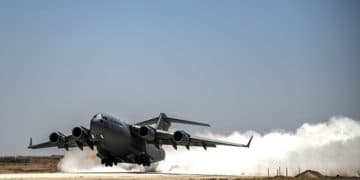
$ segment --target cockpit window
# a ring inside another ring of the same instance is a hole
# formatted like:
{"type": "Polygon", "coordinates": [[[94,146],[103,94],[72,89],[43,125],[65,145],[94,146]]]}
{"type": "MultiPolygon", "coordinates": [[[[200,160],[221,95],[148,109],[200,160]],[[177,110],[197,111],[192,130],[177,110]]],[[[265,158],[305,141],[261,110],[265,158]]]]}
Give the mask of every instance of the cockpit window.
{"type": "Polygon", "coordinates": [[[101,114],[97,114],[95,117],[96,120],[102,119],[102,115],[101,114]]]}

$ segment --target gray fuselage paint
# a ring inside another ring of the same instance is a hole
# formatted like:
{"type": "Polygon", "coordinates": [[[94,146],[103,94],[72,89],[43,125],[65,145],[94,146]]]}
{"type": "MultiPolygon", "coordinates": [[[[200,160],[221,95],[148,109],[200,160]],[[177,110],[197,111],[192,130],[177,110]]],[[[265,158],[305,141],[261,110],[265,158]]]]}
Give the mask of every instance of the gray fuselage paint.
{"type": "Polygon", "coordinates": [[[115,159],[121,162],[132,163],[136,163],[136,157],[141,155],[145,155],[150,158],[151,163],[157,162],[163,160],[165,157],[165,153],[162,147],[157,148],[155,145],[150,143],[131,133],[131,125],[124,122],[122,122],[118,119],[109,115],[102,114],[101,118],[92,118],[90,125],[90,132],[92,136],[98,151],[98,156],[105,159],[115,159]]]}

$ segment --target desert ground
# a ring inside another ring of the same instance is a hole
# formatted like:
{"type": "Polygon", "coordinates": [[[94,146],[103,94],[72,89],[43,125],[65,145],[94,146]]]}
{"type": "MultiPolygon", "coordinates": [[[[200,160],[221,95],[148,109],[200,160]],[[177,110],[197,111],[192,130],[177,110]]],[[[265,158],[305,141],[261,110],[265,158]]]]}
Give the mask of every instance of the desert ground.
{"type": "Polygon", "coordinates": [[[150,180],[155,179],[175,179],[179,180],[186,179],[193,179],[191,180],[199,179],[203,180],[210,179],[212,180],[219,179],[223,180],[228,179],[251,179],[255,180],[268,179],[360,179],[357,177],[336,177],[324,176],[315,171],[307,170],[294,177],[277,176],[273,177],[260,177],[240,176],[218,175],[210,175],[188,174],[172,174],[152,172],[150,173],[146,172],[146,173],[141,172],[135,173],[120,173],[116,172],[106,173],[68,173],[58,172],[57,165],[62,156],[54,156],[43,157],[29,156],[4,157],[0,157],[0,180],[5,179],[14,179],[18,180],[25,179],[37,179],[46,180],[69,179],[100,180],[128,179],[132,180],[139,179],[146,179],[150,180]]]}
{"type": "Polygon", "coordinates": [[[151,179],[175,179],[179,180],[186,179],[202,179],[200,180],[209,179],[264,179],[266,178],[257,177],[259,178],[251,177],[225,176],[213,175],[202,175],[174,174],[152,173],[13,173],[11,174],[0,174],[0,179],[40,179],[44,180],[59,179],[76,179],[97,180],[101,179],[105,180],[126,179],[136,180],[141,179],[153,180],[151,179]]]}
{"type": "Polygon", "coordinates": [[[14,156],[0,157],[0,174],[9,173],[15,173],[46,172],[56,172],[58,171],[57,166],[58,163],[62,157],[58,155],[54,155],[52,156],[14,156]]]}

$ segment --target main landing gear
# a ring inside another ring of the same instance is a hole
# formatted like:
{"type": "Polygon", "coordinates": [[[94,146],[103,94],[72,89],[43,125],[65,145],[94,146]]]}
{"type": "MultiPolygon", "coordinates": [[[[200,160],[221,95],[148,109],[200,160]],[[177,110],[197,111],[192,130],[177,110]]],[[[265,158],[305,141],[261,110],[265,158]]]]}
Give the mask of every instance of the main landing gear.
{"type": "Polygon", "coordinates": [[[116,166],[118,162],[119,161],[117,161],[113,159],[101,159],[101,164],[105,165],[107,167],[112,167],[113,165],[116,166]]]}
{"type": "Polygon", "coordinates": [[[137,156],[135,160],[138,165],[149,166],[150,166],[151,162],[150,164],[150,159],[147,155],[143,154],[142,154],[138,156],[137,156]]]}

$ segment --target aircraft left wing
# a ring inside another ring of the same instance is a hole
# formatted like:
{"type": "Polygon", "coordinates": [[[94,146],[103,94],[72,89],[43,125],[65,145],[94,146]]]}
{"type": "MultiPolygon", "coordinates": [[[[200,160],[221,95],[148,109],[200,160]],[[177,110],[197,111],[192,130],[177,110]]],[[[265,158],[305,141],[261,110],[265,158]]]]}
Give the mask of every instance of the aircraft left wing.
{"type": "Polygon", "coordinates": [[[81,126],[79,127],[75,127],[72,132],[72,135],[65,136],[65,135],[60,132],[55,132],[51,133],[49,137],[49,141],[34,145],[32,143],[32,138],[30,138],[30,143],[28,147],[30,149],[34,149],[47,148],[52,147],[63,148],[67,150],[70,148],[77,147],[82,150],[84,146],[88,146],[91,148],[89,149],[94,149],[94,143],[91,138],[90,135],[89,130],[81,126]]]}
{"type": "Polygon", "coordinates": [[[32,138],[30,138],[30,143],[28,147],[30,149],[35,149],[48,148],[52,147],[65,148],[67,151],[70,148],[75,147],[77,146],[75,142],[75,141],[71,140],[73,139],[72,136],[66,136],[65,135],[64,140],[55,142],[53,141],[49,141],[33,145],[32,142],[32,138]]]}
{"type": "Polygon", "coordinates": [[[53,143],[49,141],[49,142],[42,143],[34,145],[32,143],[32,138],[30,138],[30,142],[28,148],[31,149],[36,149],[43,148],[54,147],[54,144],[53,143]]]}

